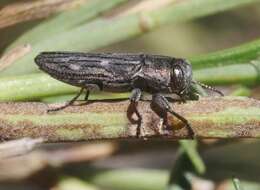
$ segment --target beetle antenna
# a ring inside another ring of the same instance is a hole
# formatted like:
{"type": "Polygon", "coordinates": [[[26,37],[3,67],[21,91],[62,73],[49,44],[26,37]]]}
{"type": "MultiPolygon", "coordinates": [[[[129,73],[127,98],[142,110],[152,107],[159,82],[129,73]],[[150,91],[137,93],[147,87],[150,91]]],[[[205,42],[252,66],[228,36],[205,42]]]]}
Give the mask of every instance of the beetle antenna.
{"type": "Polygon", "coordinates": [[[222,92],[211,86],[209,86],[198,81],[192,81],[192,82],[201,86],[202,88],[207,89],[208,89],[217,93],[221,95],[221,96],[225,96],[224,95],[222,92]]]}

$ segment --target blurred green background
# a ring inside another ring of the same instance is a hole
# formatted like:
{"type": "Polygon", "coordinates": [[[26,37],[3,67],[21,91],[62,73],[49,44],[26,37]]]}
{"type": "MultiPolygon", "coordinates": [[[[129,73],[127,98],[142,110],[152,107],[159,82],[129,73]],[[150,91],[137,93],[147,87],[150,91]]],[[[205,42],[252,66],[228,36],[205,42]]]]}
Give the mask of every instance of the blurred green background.
{"type": "MultiPolygon", "coordinates": [[[[260,153],[259,148],[260,144],[259,140],[202,140],[196,145],[192,142],[181,142],[181,147],[177,141],[158,140],[147,141],[140,140],[132,141],[119,141],[113,142],[118,148],[114,155],[110,155],[104,159],[62,164],[58,166],[49,165],[32,174],[26,179],[13,180],[0,182],[0,189],[12,188],[17,189],[118,189],[137,189],[142,190],[149,189],[191,189],[190,182],[193,190],[231,190],[236,188],[232,182],[232,177],[237,177],[241,182],[241,186],[246,190],[255,190],[260,189],[260,153]],[[206,173],[199,173],[198,167],[204,167],[200,159],[204,161],[206,173]],[[44,179],[46,172],[49,178],[44,179]],[[198,147],[199,155],[196,147],[198,147]]],[[[259,39],[260,33],[260,2],[256,1],[245,6],[186,22],[172,23],[165,25],[138,36],[92,50],[98,52],[140,52],[189,58],[233,47],[259,39]]],[[[0,29],[0,52],[4,55],[8,48],[15,40],[46,21],[56,18],[60,13],[55,13],[45,18],[35,19],[9,26],[0,29]]],[[[239,89],[238,95],[246,95],[258,99],[260,98],[260,89],[258,85],[242,85],[238,84],[219,87],[227,94],[232,94],[235,90],[239,89]]],[[[80,144],[61,144],[55,145],[51,144],[42,146],[35,151],[56,151],[63,150],[69,147],[76,147],[80,144]]],[[[0,17],[3,9],[7,6],[18,1],[0,1],[0,17]]],[[[101,17],[109,17],[114,10],[102,12],[101,17]]],[[[65,94],[73,94],[76,89],[68,89],[65,94]]],[[[5,162],[0,160],[0,170],[5,162]]],[[[14,170],[20,167],[21,159],[14,170]]],[[[20,77],[14,75],[12,81],[20,77]]],[[[62,94],[50,94],[49,96],[62,94]]],[[[99,15],[93,19],[98,19],[99,15]]],[[[27,0],[22,2],[31,2],[27,0]]]]}
{"type": "Polygon", "coordinates": [[[134,39],[111,45],[105,48],[102,48],[96,51],[127,52],[143,52],[168,55],[179,57],[190,57],[194,56],[240,45],[240,44],[257,39],[260,34],[260,4],[256,4],[249,6],[232,10],[206,17],[183,23],[175,24],[164,26],[134,39]]]}

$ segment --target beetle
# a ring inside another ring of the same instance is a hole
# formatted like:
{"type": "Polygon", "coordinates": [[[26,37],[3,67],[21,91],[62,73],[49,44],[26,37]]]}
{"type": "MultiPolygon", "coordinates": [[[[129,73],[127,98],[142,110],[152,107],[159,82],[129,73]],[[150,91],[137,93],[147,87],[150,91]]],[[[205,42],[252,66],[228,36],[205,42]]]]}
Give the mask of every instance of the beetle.
{"type": "Polygon", "coordinates": [[[178,95],[182,101],[189,100],[191,93],[191,87],[192,83],[198,84],[205,88],[212,90],[222,95],[222,93],[214,88],[195,81],[192,78],[192,68],[190,63],[185,59],[159,55],[119,53],[91,53],[69,52],[42,52],[34,59],[40,69],[47,73],[52,77],[58,80],[74,86],[82,87],[77,95],[63,106],[53,109],[47,111],[58,111],[74,103],[81,94],[86,90],[85,100],[87,101],[91,90],[99,90],[111,92],[125,92],[132,91],[130,98],[130,104],[134,106],[135,111],[141,121],[141,117],[137,109],[137,105],[142,96],[142,91],[152,94],[151,104],[156,106],[165,113],[169,113],[173,115],[183,122],[187,127],[192,138],[195,134],[187,119],[174,111],[171,107],[168,100],[163,94],[165,93],[178,95]]]}

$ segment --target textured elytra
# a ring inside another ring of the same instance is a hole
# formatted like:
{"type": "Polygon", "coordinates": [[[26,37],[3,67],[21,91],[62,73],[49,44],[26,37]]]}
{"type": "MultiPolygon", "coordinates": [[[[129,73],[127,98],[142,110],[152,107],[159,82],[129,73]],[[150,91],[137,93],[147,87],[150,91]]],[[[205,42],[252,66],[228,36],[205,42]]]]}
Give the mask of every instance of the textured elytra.
{"type": "Polygon", "coordinates": [[[160,92],[182,94],[189,93],[190,86],[192,78],[192,72],[190,64],[183,59],[178,59],[166,56],[141,54],[103,53],[86,53],[64,52],[43,52],[35,58],[35,61],[41,70],[45,71],[53,77],[66,83],[77,86],[87,88],[92,85],[96,85],[101,90],[115,92],[121,92],[130,91],[136,88],[152,93],[158,93],[160,92]]]}

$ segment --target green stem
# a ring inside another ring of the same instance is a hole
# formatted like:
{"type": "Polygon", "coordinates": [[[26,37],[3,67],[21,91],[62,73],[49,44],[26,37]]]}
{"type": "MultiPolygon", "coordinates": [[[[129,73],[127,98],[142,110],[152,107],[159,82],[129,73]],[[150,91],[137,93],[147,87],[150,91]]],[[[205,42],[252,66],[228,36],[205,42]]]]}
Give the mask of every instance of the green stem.
{"type": "Polygon", "coordinates": [[[249,97],[251,94],[251,90],[248,88],[244,86],[240,85],[237,87],[235,87],[237,88],[233,90],[231,94],[233,96],[245,96],[249,97]]]}
{"type": "Polygon", "coordinates": [[[74,177],[69,177],[67,176],[60,179],[58,184],[56,184],[54,189],[65,190],[70,190],[74,189],[83,190],[99,190],[99,188],[88,183],[87,182],[74,177]]]}
{"type": "Polygon", "coordinates": [[[255,61],[259,62],[260,56],[260,40],[255,40],[255,41],[241,45],[237,47],[223,50],[221,51],[208,54],[196,57],[191,59],[193,69],[200,69],[212,67],[216,67],[216,66],[220,67],[232,64],[247,64],[251,62],[255,61]]]}
{"type": "Polygon", "coordinates": [[[260,67],[260,60],[259,62],[255,62],[255,64],[254,65],[250,64],[243,64],[231,65],[220,67],[212,68],[208,68],[197,70],[194,71],[194,75],[195,79],[204,83],[215,85],[222,85],[237,84],[254,85],[259,84],[260,80],[259,81],[260,75],[259,71],[260,67]]]}
{"type": "Polygon", "coordinates": [[[197,147],[197,141],[180,140],[182,141],[179,142],[181,146],[181,150],[185,152],[188,156],[197,173],[200,174],[204,174],[206,170],[206,167],[203,161],[198,152],[197,147]]]}
{"type": "Polygon", "coordinates": [[[235,190],[242,190],[242,188],[240,184],[240,180],[237,178],[233,178],[233,180],[232,178],[233,184],[235,188],[235,190]]]}
{"type": "Polygon", "coordinates": [[[1,76],[22,74],[39,71],[38,70],[33,62],[34,57],[41,51],[70,50],[78,51],[83,50],[88,51],[130,38],[143,33],[167,23],[172,22],[172,23],[181,22],[204,16],[212,14],[254,2],[258,0],[228,0],[230,1],[222,0],[198,0],[194,1],[184,1],[180,3],[174,3],[160,7],[157,10],[143,11],[136,14],[132,14],[125,16],[116,16],[112,18],[104,18],[98,19],[91,23],[84,24],[69,31],[51,37],[47,40],[42,41],[34,46],[33,47],[32,52],[17,61],[10,67],[1,73],[1,76]]]}
{"type": "Polygon", "coordinates": [[[78,92],[79,90],[78,88],[58,81],[45,74],[29,74],[31,75],[27,75],[15,77],[9,77],[1,78],[0,81],[0,100],[3,101],[10,100],[8,101],[30,100],[36,100],[45,97],[65,94],[78,92]]]}
{"type": "MultiPolygon", "coordinates": [[[[47,113],[48,105],[41,103],[1,103],[0,108],[1,112],[0,117],[0,139],[10,140],[25,137],[38,138],[42,138],[47,142],[76,141],[95,139],[106,139],[111,138],[116,139],[136,137],[138,123],[131,123],[128,118],[131,114],[131,110],[128,110],[129,106],[129,101],[116,101],[114,102],[94,102],[86,106],[71,106],[67,109],[53,113],[47,113]]],[[[187,119],[195,132],[197,138],[238,138],[245,137],[260,138],[260,105],[259,101],[243,97],[225,97],[223,98],[203,98],[198,101],[192,101],[179,105],[174,105],[175,111],[187,119]]],[[[186,125],[169,114],[168,125],[173,130],[162,130],[162,120],[151,110],[149,102],[139,102],[138,110],[142,116],[141,130],[143,138],[152,138],[158,136],[174,139],[179,139],[190,138],[186,125]]],[[[203,166],[201,165],[199,170],[203,171],[203,166]]]]}
{"type": "Polygon", "coordinates": [[[159,190],[164,189],[167,187],[168,175],[169,175],[167,171],[160,170],[144,169],[125,169],[123,170],[111,170],[99,172],[94,172],[94,174],[90,177],[89,178],[87,174],[87,180],[92,183],[99,187],[106,189],[110,189],[119,190],[123,189],[126,190],[159,190]]]}
{"type": "MultiPolygon", "coordinates": [[[[45,74],[38,73],[40,74],[33,74],[15,77],[6,77],[0,79],[0,101],[13,101],[32,100],[36,100],[43,99],[47,102],[51,102],[55,100],[55,96],[64,96],[60,101],[70,98],[73,95],[65,95],[74,93],[73,97],[80,89],[76,87],[66,84],[56,80],[45,74]]],[[[101,92],[95,93],[97,92],[92,92],[90,96],[90,100],[97,99],[116,99],[125,98],[129,97],[129,93],[117,93],[101,92]]]]}

